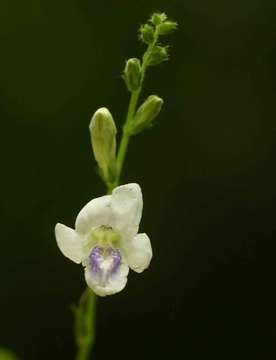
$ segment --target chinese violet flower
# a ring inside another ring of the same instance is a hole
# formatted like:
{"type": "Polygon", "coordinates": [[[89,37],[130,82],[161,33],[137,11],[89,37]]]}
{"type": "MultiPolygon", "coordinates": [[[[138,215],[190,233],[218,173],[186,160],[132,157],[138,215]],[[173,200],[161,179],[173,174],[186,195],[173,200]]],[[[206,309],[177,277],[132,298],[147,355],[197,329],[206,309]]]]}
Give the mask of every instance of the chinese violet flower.
{"type": "Polygon", "coordinates": [[[146,234],[137,234],[142,213],[143,202],[141,190],[138,184],[133,183],[117,187],[113,191],[111,195],[107,195],[91,200],[80,212],[77,217],[75,225],[75,230],[58,223],[55,228],[55,233],[58,246],[64,255],[76,263],[81,263],[85,268],[85,278],[88,285],[97,295],[104,296],[114,294],[122,290],[126,286],[129,268],[139,273],[146,269],[149,265],[152,257],[152,252],[150,240],[146,234]]]}

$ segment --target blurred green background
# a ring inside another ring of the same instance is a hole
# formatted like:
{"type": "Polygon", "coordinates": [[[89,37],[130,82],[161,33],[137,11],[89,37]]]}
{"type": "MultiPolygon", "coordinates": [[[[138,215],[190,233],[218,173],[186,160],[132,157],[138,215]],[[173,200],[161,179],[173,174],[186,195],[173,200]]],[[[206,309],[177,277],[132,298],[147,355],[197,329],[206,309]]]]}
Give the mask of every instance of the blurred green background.
{"type": "Polygon", "coordinates": [[[72,333],[72,319],[69,306],[77,300],[85,285],[81,268],[66,260],[57,249],[53,231],[55,223],[59,221],[72,227],[79,209],[91,198],[102,195],[105,190],[95,171],[95,163],[91,154],[88,127],[91,115],[98,107],[106,106],[111,110],[118,125],[124,121],[128,96],[120,76],[127,58],[141,55],[144,47],[137,40],[137,28],[156,10],[164,11],[179,23],[179,31],[168,39],[172,45],[170,62],[148,71],[143,96],[155,93],[166,100],[156,128],[132,139],[124,174],[124,182],[138,182],[142,186],[145,206],[141,230],[147,232],[153,241],[154,257],[150,269],[141,275],[130,274],[126,290],[116,296],[100,299],[98,308],[97,339],[93,358],[147,359],[169,357],[188,359],[269,359],[275,358],[276,323],[275,296],[276,175],[275,166],[276,144],[276,3],[272,0],[153,0],[97,0],[0,0],[0,80],[1,162],[0,203],[1,225],[0,280],[0,345],[10,348],[23,360],[73,359],[75,352],[72,333]]]}

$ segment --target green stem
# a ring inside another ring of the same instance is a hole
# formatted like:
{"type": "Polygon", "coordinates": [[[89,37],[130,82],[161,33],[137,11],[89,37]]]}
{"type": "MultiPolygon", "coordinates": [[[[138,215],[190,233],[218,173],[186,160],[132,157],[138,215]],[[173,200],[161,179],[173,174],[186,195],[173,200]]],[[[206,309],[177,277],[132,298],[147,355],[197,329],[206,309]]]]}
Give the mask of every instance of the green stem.
{"type": "MultiPolygon", "coordinates": [[[[96,302],[96,296],[88,287],[81,296],[79,306],[75,310],[75,336],[78,349],[76,357],[76,360],[88,360],[94,342],[95,334],[95,324],[96,302]]],[[[117,159],[117,168],[118,170],[115,182],[111,184],[107,184],[107,194],[110,194],[115,187],[119,185],[122,170],[130,138],[127,128],[129,124],[133,119],[136,110],[137,104],[141,90],[141,86],[137,91],[133,92],[130,99],[127,116],[123,131],[123,135],[120,144],[117,159]]]]}
{"type": "MultiPolygon", "coordinates": [[[[78,349],[76,357],[76,360],[89,360],[90,353],[94,343],[95,337],[95,325],[96,303],[96,296],[88,287],[81,296],[79,306],[75,310],[75,336],[78,349]]],[[[114,188],[120,184],[120,180],[125,160],[130,139],[130,135],[128,129],[129,125],[134,119],[139,98],[141,92],[150,53],[158,40],[158,30],[155,33],[154,43],[150,44],[144,54],[141,69],[142,74],[140,87],[135,91],[131,93],[126,119],[123,129],[123,133],[119,147],[116,163],[117,169],[117,175],[115,181],[111,184],[107,184],[107,194],[110,194],[114,188]]]]}
{"type": "Polygon", "coordinates": [[[95,325],[96,303],[96,296],[88,286],[83,293],[80,299],[79,306],[75,310],[75,331],[76,341],[78,349],[76,357],[76,360],[88,360],[92,348],[95,340],[95,325]]]}
{"type": "Polygon", "coordinates": [[[126,120],[123,130],[123,133],[118,152],[117,161],[117,177],[113,187],[117,187],[120,182],[120,179],[127,151],[130,138],[130,135],[128,131],[128,127],[130,123],[133,119],[135,114],[138,101],[141,90],[141,86],[137,91],[133,92],[132,92],[129,104],[126,120]]]}
{"type": "Polygon", "coordinates": [[[131,95],[126,118],[125,124],[124,124],[122,137],[119,148],[117,158],[117,176],[116,181],[112,185],[108,187],[108,193],[110,193],[114,187],[119,185],[123,167],[131,135],[129,134],[128,127],[129,125],[134,119],[139,98],[142,88],[145,75],[146,69],[148,65],[148,58],[152,50],[156,44],[158,40],[158,31],[156,31],[154,37],[154,41],[148,47],[145,53],[144,52],[143,60],[141,68],[141,84],[139,88],[135,91],[131,93],[131,95]]]}

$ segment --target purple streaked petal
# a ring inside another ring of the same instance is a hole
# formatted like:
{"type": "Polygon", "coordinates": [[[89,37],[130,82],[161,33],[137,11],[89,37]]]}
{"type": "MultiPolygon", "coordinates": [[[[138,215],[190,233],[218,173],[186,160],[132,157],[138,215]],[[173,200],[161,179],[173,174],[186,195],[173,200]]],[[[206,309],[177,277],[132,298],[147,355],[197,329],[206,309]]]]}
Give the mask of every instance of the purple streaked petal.
{"type": "Polygon", "coordinates": [[[110,277],[116,274],[121,265],[122,257],[120,251],[111,247],[103,248],[105,247],[95,246],[89,256],[89,267],[92,275],[97,276],[101,282],[106,283],[110,277]]]}
{"type": "Polygon", "coordinates": [[[99,273],[101,269],[100,268],[100,263],[102,258],[103,252],[103,248],[102,248],[98,246],[94,247],[90,254],[89,258],[90,262],[90,265],[92,272],[99,273]]]}
{"type": "Polygon", "coordinates": [[[109,248],[108,250],[110,255],[111,256],[113,261],[113,265],[111,269],[110,270],[110,275],[111,275],[115,274],[118,270],[120,266],[122,258],[121,254],[119,250],[114,250],[113,248],[109,248]]]}

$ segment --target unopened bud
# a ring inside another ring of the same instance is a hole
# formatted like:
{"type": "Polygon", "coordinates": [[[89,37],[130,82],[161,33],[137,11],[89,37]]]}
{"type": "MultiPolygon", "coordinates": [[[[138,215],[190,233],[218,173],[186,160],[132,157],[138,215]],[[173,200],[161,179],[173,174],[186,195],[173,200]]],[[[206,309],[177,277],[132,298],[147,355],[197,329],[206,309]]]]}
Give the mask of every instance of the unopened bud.
{"type": "Polygon", "coordinates": [[[154,39],[154,30],[153,26],[152,26],[148,24],[145,24],[141,26],[139,30],[140,38],[144,43],[149,44],[153,43],[154,39]]]}
{"type": "Polygon", "coordinates": [[[148,65],[153,65],[151,66],[157,65],[163,62],[168,60],[169,57],[167,48],[169,47],[165,46],[155,46],[151,51],[149,55],[148,61],[148,65]]]}
{"type": "Polygon", "coordinates": [[[135,116],[132,124],[129,130],[131,134],[136,134],[149,127],[153,125],[153,121],[157,116],[161,110],[163,104],[163,100],[159,97],[155,95],[150,95],[145,101],[138,109],[135,116]]]}
{"type": "Polygon", "coordinates": [[[124,71],[124,79],[127,87],[130,92],[132,92],[140,88],[141,82],[141,69],[140,60],[136,58],[132,58],[127,61],[124,71]]]}
{"type": "Polygon", "coordinates": [[[93,151],[94,155],[99,167],[101,174],[103,178],[107,183],[112,182],[116,174],[116,133],[117,131],[115,123],[111,114],[108,109],[103,107],[97,110],[94,114],[91,120],[89,127],[90,132],[93,151]]]}
{"type": "Polygon", "coordinates": [[[160,24],[166,20],[167,19],[167,15],[164,13],[154,13],[151,18],[150,21],[156,26],[160,24]]]}
{"type": "Polygon", "coordinates": [[[161,23],[158,27],[158,33],[161,35],[165,35],[169,34],[175,30],[177,29],[177,23],[175,22],[169,21],[165,21],[167,22],[161,23]]]}

